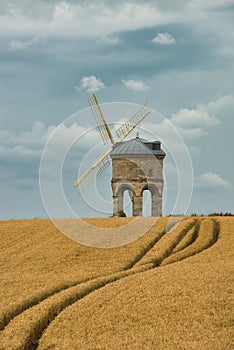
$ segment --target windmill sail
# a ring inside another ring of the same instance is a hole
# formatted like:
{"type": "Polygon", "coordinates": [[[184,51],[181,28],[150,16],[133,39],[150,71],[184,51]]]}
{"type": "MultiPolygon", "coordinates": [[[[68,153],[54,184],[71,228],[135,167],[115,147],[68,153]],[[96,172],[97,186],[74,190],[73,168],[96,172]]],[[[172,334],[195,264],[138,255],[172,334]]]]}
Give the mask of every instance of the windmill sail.
{"type": "Polygon", "coordinates": [[[139,123],[150,113],[150,108],[146,103],[142,108],[137,111],[126,123],[120,126],[120,128],[118,128],[116,132],[120,139],[119,140],[120,143],[139,123]]]}
{"type": "Polygon", "coordinates": [[[92,165],[74,184],[74,186],[77,190],[79,194],[98,177],[109,167],[110,163],[109,154],[112,150],[112,148],[105,153],[94,163],[92,165]]]}
{"type": "Polygon", "coordinates": [[[104,117],[97,99],[95,94],[93,94],[89,99],[89,104],[91,108],[93,114],[97,123],[98,128],[104,144],[109,141],[111,141],[114,146],[114,140],[108,125],[104,117]]]}
{"type": "MultiPolygon", "coordinates": [[[[113,148],[112,147],[105,153],[96,160],[92,165],[74,184],[74,186],[77,190],[80,195],[81,191],[89,185],[107,169],[110,163],[109,155],[113,148]]],[[[103,115],[99,104],[95,94],[91,94],[93,95],[89,99],[89,104],[91,108],[93,114],[97,123],[98,128],[104,144],[109,141],[111,141],[113,147],[115,143],[109,127],[103,115]]],[[[116,132],[119,137],[119,142],[123,141],[128,134],[150,113],[150,107],[146,104],[134,114],[131,119],[121,126],[116,132]]],[[[129,194],[131,201],[133,196],[131,191],[129,191],[129,194]]]]}

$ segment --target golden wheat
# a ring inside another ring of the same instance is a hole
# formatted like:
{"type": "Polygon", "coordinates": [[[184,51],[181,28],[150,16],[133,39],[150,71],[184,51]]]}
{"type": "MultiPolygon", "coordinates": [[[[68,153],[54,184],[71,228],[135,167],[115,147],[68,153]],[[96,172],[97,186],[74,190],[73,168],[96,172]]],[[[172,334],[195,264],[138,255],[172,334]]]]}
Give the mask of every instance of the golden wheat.
{"type": "MultiPolygon", "coordinates": [[[[231,349],[233,332],[232,327],[233,305],[233,242],[234,220],[230,218],[220,218],[219,221],[221,228],[219,240],[210,248],[183,261],[133,275],[97,290],[81,300],[65,309],[49,326],[40,340],[38,350],[52,349],[56,350],[75,349],[165,349],[204,349],[208,350],[231,349]]],[[[211,220],[206,219],[203,226],[203,230],[213,228],[211,220]]]]}
{"type": "Polygon", "coordinates": [[[186,221],[183,221],[177,225],[174,229],[169,232],[165,233],[162,237],[143,258],[136,265],[152,264],[152,266],[158,266],[172,251],[180,241],[185,235],[187,232],[192,226],[195,220],[191,219],[187,219],[186,221]]]}
{"type": "Polygon", "coordinates": [[[197,219],[194,223],[194,224],[192,227],[181,240],[176,246],[173,250],[172,252],[173,254],[179,251],[184,249],[195,241],[197,238],[198,233],[199,229],[199,224],[200,224],[198,220],[197,219]]]}
{"type": "MultiPolygon", "coordinates": [[[[230,261],[231,251],[230,239],[234,226],[234,220],[230,218],[215,219],[215,223],[209,218],[186,219],[179,223],[182,218],[160,218],[146,234],[136,241],[125,246],[109,249],[88,248],[66,238],[47,220],[37,220],[0,222],[1,247],[0,263],[2,275],[2,282],[0,288],[0,326],[2,330],[0,338],[0,350],[33,350],[31,348],[60,350],[67,349],[167,349],[223,349],[228,349],[230,333],[231,284],[232,280],[230,261]],[[221,225],[220,237],[216,244],[218,233],[217,219],[221,225]],[[171,263],[183,259],[174,265],[171,263]]],[[[111,218],[109,219],[84,219],[89,225],[100,227],[119,227],[131,222],[133,218],[111,218]]]]}
{"type": "Polygon", "coordinates": [[[190,245],[189,246],[185,246],[184,249],[178,251],[173,254],[167,258],[162,262],[162,265],[164,265],[172,263],[183,259],[191,256],[203,250],[208,247],[212,243],[214,238],[213,229],[214,224],[212,220],[210,219],[204,219],[202,220],[201,220],[199,232],[197,239],[190,245]]]}
{"type": "MultiPolygon", "coordinates": [[[[0,228],[1,242],[0,253],[1,278],[0,293],[0,328],[3,328],[10,319],[25,309],[33,305],[54,293],[84,281],[100,276],[106,275],[126,268],[130,264],[132,260],[139,252],[139,246],[144,248],[156,233],[164,230],[168,220],[161,217],[151,230],[137,241],[126,246],[109,249],[101,249],[86,247],[72,241],[67,238],[63,235],[53,226],[49,220],[33,220],[0,222],[0,228]]],[[[108,220],[108,226],[120,225],[121,220],[108,220]]],[[[106,219],[95,219],[96,225],[106,225],[106,219]]]]}

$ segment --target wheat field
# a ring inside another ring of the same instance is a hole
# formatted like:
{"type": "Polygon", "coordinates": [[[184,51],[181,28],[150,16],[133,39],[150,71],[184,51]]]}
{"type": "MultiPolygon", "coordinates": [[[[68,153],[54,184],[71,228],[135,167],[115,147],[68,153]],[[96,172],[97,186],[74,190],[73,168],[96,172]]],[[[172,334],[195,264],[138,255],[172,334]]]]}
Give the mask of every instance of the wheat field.
{"type": "MultiPolygon", "coordinates": [[[[21,350],[132,349],[214,349],[219,350],[233,349],[233,313],[234,309],[233,286],[233,245],[234,219],[230,217],[186,217],[182,218],[159,218],[144,236],[127,245],[110,249],[106,248],[102,249],[87,247],[72,241],[60,233],[49,220],[0,221],[1,252],[0,257],[1,278],[0,293],[0,350],[21,350]]],[[[99,227],[118,227],[131,222],[131,218],[110,218],[108,219],[86,219],[89,224],[99,227]]]]}

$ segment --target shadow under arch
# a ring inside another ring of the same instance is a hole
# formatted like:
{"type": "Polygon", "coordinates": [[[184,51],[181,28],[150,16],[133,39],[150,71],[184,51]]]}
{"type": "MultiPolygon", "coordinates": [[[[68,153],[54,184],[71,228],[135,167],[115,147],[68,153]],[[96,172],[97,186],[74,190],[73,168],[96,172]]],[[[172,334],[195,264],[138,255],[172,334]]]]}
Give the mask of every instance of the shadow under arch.
{"type": "Polygon", "coordinates": [[[141,191],[141,195],[143,195],[143,193],[145,190],[149,190],[150,191],[152,195],[160,196],[162,194],[160,194],[158,186],[154,184],[148,184],[144,186],[141,191]]]}
{"type": "MultiPolygon", "coordinates": [[[[131,203],[135,195],[135,191],[132,185],[128,183],[126,184],[121,184],[118,189],[117,193],[118,203],[118,210],[119,216],[126,216],[126,214],[124,211],[124,192],[127,191],[128,191],[131,201],[131,203]]],[[[133,202],[132,204],[132,214],[133,212],[133,202]]]]}
{"type": "Polygon", "coordinates": [[[160,203],[161,203],[161,195],[160,190],[156,184],[148,184],[144,186],[141,191],[142,201],[142,214],[143,212],[143,192],[147,190],[150,191],[151,195],[151,216],[160,216],[162,215],[160,203]]]}

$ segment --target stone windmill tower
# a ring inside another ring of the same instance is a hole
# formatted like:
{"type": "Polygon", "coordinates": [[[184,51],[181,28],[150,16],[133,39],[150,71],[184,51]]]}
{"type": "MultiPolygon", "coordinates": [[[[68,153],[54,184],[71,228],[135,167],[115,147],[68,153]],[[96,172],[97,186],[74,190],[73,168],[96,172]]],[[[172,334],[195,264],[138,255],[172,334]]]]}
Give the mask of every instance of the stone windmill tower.
{"type": "Polygon", "coordinates": [[[123,216],[123,197],[126,190],[129,192],[133,207],[133,216],[142,216],[143,191],[150,190],[152,199],[151,206],[151,216],[158,216],[162,215],[162,203],[163,181],[163,160],[166,154],[161,148],[161,143],[158,141],[150,142],[137,136],[136,138],[123,142],[116,143],[110,155],[112,162],[112,179],[113,205],[113,216],[123,216]]]}
{"type": "Polygon", "coordinates": [[[100,156],[85,172],[83,175],[78,178],[74,185],[80,195],[83,189],[89,186],[90,182],[94,180],[104,172],[110,164],[112,159],[112,179],[113,203],[113,216],[122,216],[123,212],[123,198],[125,190],[129,192],[133,205],[133,216],[138,216],[142,215],[142,200],[144,190],[150,190],[152,197],[152,216],[160,216],[162,212],[163,171],[163,161],[165,154],[161,148],[161,144],[159,141],[151,142],[137,137],[127,141],[123,141],[131,132],[150,112],[150,107],[146,104],[139,109],[129,120],[121,125],[116,131],[116,133],[119,139],[116,143],[108,125],[103,115],[102,110],[94,93],[89,99],[89,103],[94,116],[102,139],[104,144],[108,142],[112,144],[111,148],[100,156]]]}

